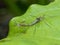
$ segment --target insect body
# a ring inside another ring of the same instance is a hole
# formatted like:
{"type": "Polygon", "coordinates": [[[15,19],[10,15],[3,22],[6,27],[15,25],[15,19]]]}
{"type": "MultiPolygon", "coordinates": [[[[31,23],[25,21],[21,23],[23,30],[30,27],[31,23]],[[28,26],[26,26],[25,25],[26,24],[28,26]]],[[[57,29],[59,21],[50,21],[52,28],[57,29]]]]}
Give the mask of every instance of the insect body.
{"type": "Polygon", "coordinates": [[[41,21],[41,17],[37,17],[39,18],[36,18],[36,20],[29,24],[20,24],[20,26],[32,26],[36,24],[41,21]]]}
{"type": "MultiPolygon", "coordinates": [[[[30,26],[32,26],[40,22],[42,18],[43,17],[37,17],[39,18],[35,18],[37,19],[35,20],[29,24],[22,23],[24,22],[24,21],[19,24],[17,22],[17,26],[20,28],[20,26],[24,27],[24,28],[30,26]]],[[[23,29],[23,32],[27,32],[25,31],[27,30],[23,29]]],[[[35,31],[36,31],[35,29],[34,33],[35,35],[35,31]]],[[[19,29],[19,30],[20,30],[21,29],[19,29]]]]}

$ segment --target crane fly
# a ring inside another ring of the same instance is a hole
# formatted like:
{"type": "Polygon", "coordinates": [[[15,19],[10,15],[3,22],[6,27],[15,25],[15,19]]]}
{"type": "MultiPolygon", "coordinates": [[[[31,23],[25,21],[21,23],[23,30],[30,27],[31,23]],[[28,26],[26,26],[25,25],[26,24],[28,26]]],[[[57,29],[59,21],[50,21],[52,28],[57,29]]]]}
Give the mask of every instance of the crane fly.
{"type": "MultiPolygon", "coordinates": [[[[16,25],[20,26],[18,27],[22,26],[26,26],[26,27],[35,25],[36,27],[35,23],[36,24],[40,22],[47,17],[52,17],[52,18],[56,16],[44,16],[46,15],[38,17],[34,20],[34,21],[29,24],[21,23],[16,25]]],[[[47,24],[45,20],[44,24],[45,23],[50,27],[51,27],[48,23],[47,24]]],[[[36,29],[35,27],[34,33],[35,35],[36,29]]]]}

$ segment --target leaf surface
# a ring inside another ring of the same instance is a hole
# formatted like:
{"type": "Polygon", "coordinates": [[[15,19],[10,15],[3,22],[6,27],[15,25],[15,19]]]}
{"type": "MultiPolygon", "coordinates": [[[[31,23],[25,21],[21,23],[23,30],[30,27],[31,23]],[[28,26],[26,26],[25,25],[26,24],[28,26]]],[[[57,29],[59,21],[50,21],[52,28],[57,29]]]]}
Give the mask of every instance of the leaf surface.
{"type": "Polygon", "coordinates": [[[28,9],[25,14],[21,16],[15,17],[11,20],[9,26],[10,26],[10,30],[9,35],[6,39],[0,41],[0,45],[60,45],[60,14],[59,16],[60,12],[60,0],[54,0],[56,1],[46,6],[44,6],[36,4],[31,5],[28,9]],[[43,17],[39,19],[43,19],[42,20],[35,24],[31,26],[21,26],[19,25],[23,23],[26,24],[32,24],[30,23],[35,21],[33,20],[35,20],[39,17],[41,17],[41,16],[43,17]]]}

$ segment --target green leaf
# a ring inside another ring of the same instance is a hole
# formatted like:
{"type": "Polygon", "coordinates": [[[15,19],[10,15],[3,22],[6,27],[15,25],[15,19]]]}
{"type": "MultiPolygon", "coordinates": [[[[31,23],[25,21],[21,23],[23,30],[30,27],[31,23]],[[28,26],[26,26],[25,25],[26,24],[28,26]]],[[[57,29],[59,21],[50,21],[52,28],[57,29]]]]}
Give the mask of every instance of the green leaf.
{"type": "Polygon", "coordinates": [[[23,16],[15,17],[11,20],[9,26],[10,26],[10,30],[9,35],[6,39],[0,41],[0,45],[60,45],[60,20],[59,22],[60,18],[60,14],[59,16],[60,12],[60,0],[54,0],[56,1],[46,6],[38,5],[39,4],[34,4],[29,7],[27,11],[23,16]],[[34,21],[35,20],[37,20],[35,19],[39,17],[42,16],[41,20],[42,19],[40,22],[39,22],[31,26],[20,26],[21,23],[28,24],[32,24],[30,23],[34,21]]]}

